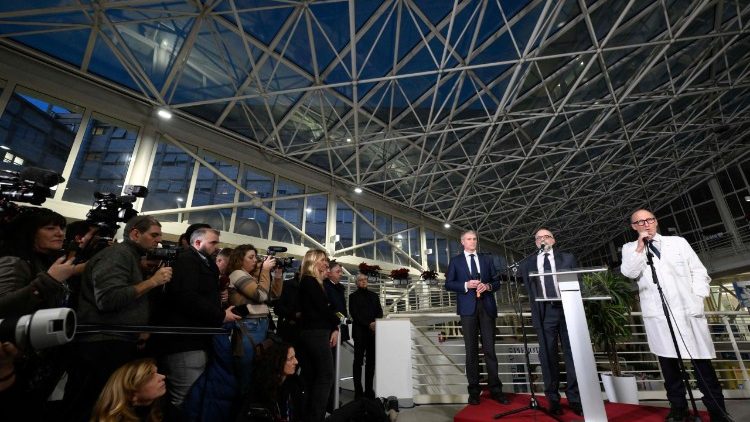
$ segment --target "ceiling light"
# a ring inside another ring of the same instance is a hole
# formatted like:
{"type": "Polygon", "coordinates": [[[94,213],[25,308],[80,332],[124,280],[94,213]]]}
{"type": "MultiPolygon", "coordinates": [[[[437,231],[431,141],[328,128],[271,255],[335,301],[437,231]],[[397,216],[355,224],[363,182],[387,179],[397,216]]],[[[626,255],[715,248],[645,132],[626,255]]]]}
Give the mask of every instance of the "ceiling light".
{"type": "Polygon", "coordinates": [[[450,224],[446,222],[447,223],[444,223],[443,227],[447,229],[448,229],[452,226],[450,224]]]}
{"type": "Polygon", "coordinates": [[[10,150],[10,148],[4,145],[0,145],[0,149],[1,148],[5,150],[10,150]]]}
{"type": "Polygon", "coordinates": [[[585,64],[584,63],[582,60],[580,63],[581,66],[585,64]]]}
{"type": "Polygon", "coordinates": [[[312,213],[313,210],[311,209],[313,208],[307,207],[305,210],[306,213],[308,214],[312,213]]]}
{"type": "Polygon", "coordinates": [[[157,110],[157,115],[161,118],[165,120],[168,120],[172,118],[172,113],[169,109],[165,108],[161,108],[157,110]]]}
{"type": "Polygon", "coordinates": [[[346,138],[346,142],[349,143],[353,140],[350,138],[346,138]]]}
{"type": "Polygon", "coordinates": [[[396,237],[398,238],[396,239],[403,239],[403,236],[400,234],[399,233],[396,237]]]}
{"type": "Polygon", "coordinates": [[[746,202],[750,202],[750,196],[745,196],[744,199],[746,202]]]}
{"type": "Polygon", "coordinates": [[[363,192],[363,191],[361,187],[355,187],[354,190],[355,193],[360,194],[363,192]]]}
{"type": "Polygon", "coordinates": [[[175,201],[179,202],[183,202],[184,200],[183,198],[179,197],[175,199],[177,200],[175,201]]]}

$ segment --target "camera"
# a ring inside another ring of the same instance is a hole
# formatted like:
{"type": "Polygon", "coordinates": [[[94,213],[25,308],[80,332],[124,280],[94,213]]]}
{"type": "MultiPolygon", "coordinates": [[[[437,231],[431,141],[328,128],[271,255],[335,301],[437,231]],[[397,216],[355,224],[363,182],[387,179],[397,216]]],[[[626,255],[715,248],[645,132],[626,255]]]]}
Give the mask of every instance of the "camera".
{"type": "Polygon", "coordinates": [[[276,257],[276,254],[280,252],[287,252],[287,248],[282,246],[269,246],[266,251],[266,256],[262,256],[261,258],[263,261],[273,256],[276,260],[276,268],[281,268],[285,270],[292,268],[294,259],[294,257],[276,257]]]}
{"type": "Polygon", "coordinates": [[[21,210],[12,201],[27,203],[38,206],[45,202],[47,198],[51,196],[51,188],[64,181],[65,179],[55,172],[43,169],[32,167],[27,167],[20,171],[6,170],[0,170],[0,215],[2,215],[4,220],[10,220],[21,210]]]}
{"type": "Polygon", "coordinates": [[[146,256],[146,260],[155,261],[161,261],[165,264],[163,265],[172,267],[182,249],[177,245],[170,245],[164,247],[156,248],[148,251],[146,256]]]}
{"type": "Polygon", "coordinates": [[[137,215],[137,211],[133,209],[133,204],[137,198],[144,198],[148,195],[148,190],[145,186],[133,185],[126,185],[123,190],[123,195],[119,196],[112,193],[108,193],[94,192],[95,201],[93,207],[87,214],[87,221],[100,227],[98,234],[101,238],[113,238],[118,228],[117,222],[126,222],[137,215]]]}
{"type": "Polygon", "coordinates": [[[73,339],[76,329],[76,314],[71,308],[53,308],[40,310],[32,314],[26,315],[16,318],[0,319],[0,342],[11,342],[21,349],[38,350],[65,344],[73,339]]]}

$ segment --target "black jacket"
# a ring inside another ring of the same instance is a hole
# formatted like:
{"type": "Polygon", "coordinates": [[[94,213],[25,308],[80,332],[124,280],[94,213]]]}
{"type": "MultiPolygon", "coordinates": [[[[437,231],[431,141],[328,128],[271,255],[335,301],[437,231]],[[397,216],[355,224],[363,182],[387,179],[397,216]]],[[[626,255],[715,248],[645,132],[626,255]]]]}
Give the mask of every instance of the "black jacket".
{"type": "Polygon", "coordinates": [[[300,283],[299,297],[301,314],[300,329],[328,329],[332,331],[336,330],[339,324],[339,318],[335,315],[335,311],[331,305],[324,289],[314,277],[306,275],[301,278],[300,283]]]}
{"type": "MultiPolygon", "coordinates": [[[[335,312],[339,312],[348,318],[349,316],[346,305],[345,288],[342,284],[331,282],[328,278],[324,281],[324,285],[329,300],[335,312]]],[[[340,329],[341,341],[344,342],[350,339],[348,327],[346,324],[341,324],[340,329]]]]}
{"type": "MultiPolygon", "coordinates": [[[[158,303],[158,323],[169,326],[198,327],[221,327],[226,313],[222,310],[218,283],[219,271],[213,259],[205,257],[192,247],[190,249],[180,253],[173,266],[173,275],[171,281],[165,284],[165,289],[158,303]]],[[[211,336],[203,335],[161,335],[155,340],[159,352],[167,354],[197,350],[209,350],[211,346],[211,336]]]]}
{"type": "Polygon", "coordinates": [[[383,317],[383,311],[377,294],[366,289],[358,289],[353,293],[349,295],[349,309],[353,322],[352,335],[356,344],[358,338],[368,335],[374,335],[373,331],[369,329],[369,325],[377,319],[383,317]]]}

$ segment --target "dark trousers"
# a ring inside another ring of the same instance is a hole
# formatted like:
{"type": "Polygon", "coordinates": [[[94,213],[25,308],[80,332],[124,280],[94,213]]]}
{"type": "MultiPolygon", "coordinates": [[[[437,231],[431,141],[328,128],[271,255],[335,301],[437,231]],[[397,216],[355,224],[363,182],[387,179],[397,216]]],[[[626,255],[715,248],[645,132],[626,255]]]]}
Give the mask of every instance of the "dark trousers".
{"type": "Polygon", "coordinates": [[[560,379],[558,337],[562,345],[566,374],[566,396],[569,402],[581,402],[567,328],[561,303],[545,302],[539,304],[539,322],[537,328],[539,339],[539,358],[543,376],[545,397],[551,401],[560,401],[559,385],[560,379]]]}
{"type": "Polygon", "coordinates": [[[63,415],[59,420],[88,422],[99,395],[112,373],[121,366],[137,357],[137,348],[134,342],[114,340],[73,343],[72,348],[72,361],[65,389],[63,404],[63,415]]]}
{"type": "Polygon", "coordinates": [[[299,343],[301,347],[300,361],[301,373],[305,383],[305,389],[308,393],[306,400],[306,420],[312,422],[318,422],[324,419],[334,375],[333,361],[329,345],[330,331],[325,329],[300,330],[299,343]]]}
{"type": "Polygon", "coordinates": [[[488,376],[488,387],[491,392],[501,392],[502,386],[498,376],[498,370],[497,357],[495,351],[494,340],[496,321],[496,316],[487,314],[482,305],[481,301],[478,301],[476,310],[473,316],[461,316],[461,324],[465,347],[466,372],[468,384],[468,390],[469,394],[478,394],[482,391],[479,386],[478,332],[480,334],[484,359],[488,376]]]}
{"type": "MultiPolygon", "coordinates": [[[[699,389],[703,394],[703,402],[709,412],[716,415],[724,414],[726,411],[722,389],[714,369],[709,359],[695,359],[691,360],[699,389]]],[[[667,397],[671,405],[675,407],[688,408],[688,402],[686,396],[687,392],[682,377],[679,367],[679,362],[677,358],[668,358],[659,356],[658,358],[664,378],[667,397]]]]}
{"type": "Polygon", "coordinates": [[[371,398],[375,397],[373,386],[375,367],[375,334],[371,332],[364,335],[355,337],[354,346],[353,375],[353,380],[355,391],[355,399],[364,396],[371,398]],[[363,362],[365,365],[365,379],[364,390],[362,384],[362,368],[363,362]]]}

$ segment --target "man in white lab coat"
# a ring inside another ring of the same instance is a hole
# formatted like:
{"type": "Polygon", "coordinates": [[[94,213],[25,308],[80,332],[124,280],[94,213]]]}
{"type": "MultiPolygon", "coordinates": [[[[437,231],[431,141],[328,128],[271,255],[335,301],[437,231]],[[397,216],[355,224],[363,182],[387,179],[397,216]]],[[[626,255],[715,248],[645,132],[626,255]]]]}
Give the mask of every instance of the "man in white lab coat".
{"type": "Polygon", "coordinates": [[[645,329],[650,350],[658,356],[671,409],[666,421],[684,421],[688,416],[688,405],[685,388],[679,368],[679,364],[657,287],[653,281],[651,269],[647,264],[647,248],[651,251],[658,279],[671,313],[673,326],[682,358],[691,360],[699,388],[703,395],[703,401],[711,416],[711,422],[731,420],[726,411],[722,389],[710,360],[716,357],[704,311],[704,298],[708,296],[710,279],[705,268],[694,251],[684,238],[676,236],[662,236],[657,232],[658,221],[649,210],[641,209],[631,214],[630,227],[638,233],[638,240],[623,245],[621,272],[629,278],[637,279],[645,329]]]}

